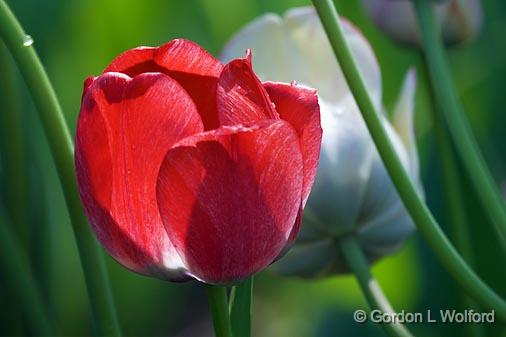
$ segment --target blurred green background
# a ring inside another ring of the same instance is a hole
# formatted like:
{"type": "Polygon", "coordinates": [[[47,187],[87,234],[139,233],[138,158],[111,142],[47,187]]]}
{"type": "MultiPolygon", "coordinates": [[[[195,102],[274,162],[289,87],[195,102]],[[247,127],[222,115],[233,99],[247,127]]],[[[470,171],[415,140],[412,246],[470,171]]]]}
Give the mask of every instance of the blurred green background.
{"type": "MultiPolygon", "coordinates": [[[[302,0],[193,0],[183,1],[151,0],[138,1],[130,0],[13,0],[7,1],[31,36],[58,94],[70,129],[74,131],[79,108],[83,81],[87,76],[99,74],[109,61],[124,50],[141,45],[158,45],[178,37],[194,40],[217,56],[227,39],[248,21],[265,12],[283,13],[288,8],[310,4],[302,0]]],[[[12,224],[31,259],[35,273],[53,317],[64,335],[87,336],[92,334],[88,300],[73,235],[55,169],[29,94],[11,58],[0,44],[0,205],[6,209],[12,224]],[[19,149],[11,149],[14,143],[20,144],[19,149]],[[5,111],[16,111],[14,117],[5,111]]],[[[353,277],[335,277],[314,282],[276,277],[267,270],[257,276],[254,303],[254,336],[383,336],[383,331],[372,324],[358,324],[353,321],[352,311],[367,306],[353,277]]],[[[471,43],[451,49],[449,56],[455,80],[462,97],[468,116],[497,182],[506,190],[506,94],[506,1],[484,1],[485,24],[482,34],[471,43]]],[[[140,276],[125,269],[106,256],[120,320],[125,336],[206,336],[212,333],[205,293],[199,283],[172,284],[140,276]]],[[[416,117],[417,135],[427,202],[445,227],[438,159],[433,135],[426,77],[421,70],[421,59],[418,52],[395,44],[374,27],[365,15],[358,1],[337,0],[340,12],[362,29],[374,48],[382,68],[385,107],[393,107],[405,71],[413,64],[419,68],[416,117]]],[[[422,311],[462,307],[462,295],[437,262],[420,235],[416,234],[397,255],[383,259],[372,270],[397,310],[422,311]]],[[[506,297],[506,267],[491,229],[469,187],[464,194],[472,222],[472,235],[478,273],[502,296],[506,297]]],[[[5,286],[0,273],[0,336],[30,335],[24,316],[16,299],[5,286]]],[[[409,326],[419,336],[475,336],[468,325],[435,325],[409,326]]],[[[490,336],[506,336],[504,327],[488,324],[485,329],[490,336]]]]}

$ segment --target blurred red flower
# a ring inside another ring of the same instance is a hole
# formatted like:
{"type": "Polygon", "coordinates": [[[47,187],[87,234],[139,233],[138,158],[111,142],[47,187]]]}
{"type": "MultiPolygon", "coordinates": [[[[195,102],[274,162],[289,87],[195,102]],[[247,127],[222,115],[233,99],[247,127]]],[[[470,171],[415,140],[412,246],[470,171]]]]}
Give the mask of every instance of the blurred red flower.
{"type": "Polygon", "coordinates": [[[174,40],[158,48],[140,47],[127,51],[115,59],[100,76],[86,80],[77,127],[75,157],[78,185],[87,216],[98,239],[115,259],[132,271],[173,281],[182,281],[192,277],[208,283],[227,283],[241,280],[266,267],[292,243],[298,233],[303,208],[314,180],[320,152],[321,132],[318,100],[314,90],[292,84],[270,82],[261,83],[251,68],[251,54],[224,65],[196,44],[186,40],[174,40]]]}

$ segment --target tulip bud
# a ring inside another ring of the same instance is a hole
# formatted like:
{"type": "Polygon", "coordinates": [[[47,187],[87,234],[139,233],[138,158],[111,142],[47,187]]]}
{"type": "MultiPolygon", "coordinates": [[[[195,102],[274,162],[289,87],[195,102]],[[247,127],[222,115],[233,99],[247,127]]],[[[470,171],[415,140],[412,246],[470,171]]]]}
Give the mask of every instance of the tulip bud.
{"type": "Polygon", "coordinates": [[[454,0],[449,5],[443,32],[445,41],[448,41],[448,44],[458,43],[462,41],[467,41],[472,39],[481,31],[483,23],[483,13],[480,0],[454,0]]]}
{"type": "MultiPolygon", "coordinates": [[[[223,51],[222,59],[226,61],[240,55],[245,48],[251,48],[257,57],[254,63],[255,70],[264,81],[276,78],[286,81],[294,81],[317,89],[319,100],[323,133],[319,167],[313,188],[307,203],[300,235],[295,244],[287,254],[273,265],[273,269],[283,274],[309,277],[344,272],[347,268],[335,244],[335,239],[342,235],[354,234],[370,262],[398,250],[415,228],[397,193],[381,160],[340,68],[337,63],[317,14],[311,6],[289,10],[282,18],[273,14],[267,14],[253,21],[235,35],[223,51]]],[[[409,71],[394,114],[393,126],[382,113],[383,122],[403,164],[415,183],[419,186],[418,163],[413,131],[413,102],[415,87],[415,72],[409,71]]],[[[361,33],[346,20],[342,21],[346,37],[377,111],[382,111],[381,97],[382,93],[380,69],[371,47],[361,33]]]]}
{"type": "MultiPolygon", "coordinates": [[[[361,0],[367,12],[377,26],[393,39],[399,42],[419,46],[421,42],[417,21],[412,1],[372,0],[361,0]]],[[[436,19],[439,26],[442,31],[443,39],[446,45],[453,45],[470,40],[478,34],[482,26],[482,19],[483,15],[480,0],[453,0],[445,1],[435,2],[436,19]]]]}

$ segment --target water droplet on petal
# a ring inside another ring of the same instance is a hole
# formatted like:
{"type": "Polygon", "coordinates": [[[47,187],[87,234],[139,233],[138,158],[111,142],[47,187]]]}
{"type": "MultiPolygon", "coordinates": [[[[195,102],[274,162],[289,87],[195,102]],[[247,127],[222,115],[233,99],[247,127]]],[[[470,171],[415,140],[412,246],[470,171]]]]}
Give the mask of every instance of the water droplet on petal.
{"type": "Polygon", "coordinates": [[[26,47],[27,47],[31,46],[34,42],[33,38],[29,35],[25,35],[25,36],[23,40],[23,46],[26,47]]]}
{"type": "Polygon", "coordinates": [[[295,80],[294,80],[289,83],[293,86],[299,85],[298,84],[296,80],[295,80]]]}
{"type": "Polygon", "coordinates": [[[131,170],[127,170],[127,175],[131,175],[131,170]]]}

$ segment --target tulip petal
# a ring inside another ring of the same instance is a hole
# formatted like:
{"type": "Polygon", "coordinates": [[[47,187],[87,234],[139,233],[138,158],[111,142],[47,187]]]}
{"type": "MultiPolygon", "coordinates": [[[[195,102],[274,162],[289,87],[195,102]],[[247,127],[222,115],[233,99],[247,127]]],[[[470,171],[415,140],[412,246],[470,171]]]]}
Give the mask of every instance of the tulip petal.
{"type": "MultiPolygon", "coordinates": [[[[362,203],[356,228],[357,237],[367,255],[376,257],[392,253],[401,248],[403,243],[415,229],[414,224],[409,214],[406,210],[398,194],[378,153],[375,149],[366,187],[367,188],[362,203]]],[[[405,168],[410,172],[410,158],[399,136],[388,121],[383,116],[383,124],[400,159],[405,168]]],[[[419,192],[422,193],[419,182],[418,174],[413,181],[419,188],[419,192]]]]}
{"type": "Polygon", "coordinates": [[[363,198],[364,198],[375,149],[364,121],[350,94],[338,107],[320,99],[320,104],[323,133],[322,146],[317,176],[306,206],[316,215],[318,222],[322,223],[329,234],[337,235],[352,229],[359,215],[363,198]]]}
{"type": "MultiPolygon", "coordinates": [[[[362,0],[363,6],[366,12],[380,29],[395,41],[419,47],[422,45],[417,22],[416,12],[413,3],[406,1],[372,0],[362,0]]],[[[474,36],[480,31],[482,23],[482,10],[479,0],[468,0],[466,1],[433,1],[433,7],[436,23],[441,32],[444,43],[449,46],[460,43],[474,36]]]]}
{"type": "Polygon", "coordinates": [[[219,79],[217,91],[217,97],[218,117],[221,125],[232,125],[244,123],[254,122],[266,119],[280,119],[272,104],[266,91],[262,84],[253,71],[251,61],[251,53],[248,51],[245,59],[236,59],[227,64],[224,68],[219,79]]]}
{"type": "Polygon", "coordinates": [[[406,73],[401,91],[394,110],[393,117],[393,125],[400,137],[409,155],[409,163],[410,161],[409,172],[412,178],[413,179],[418,180],[419,172],[419,166],[414,125],[414,115],[415,109],[414,102],[416,90],[416,70],[413,68],[406,73]]]}
{"type": "Polygon", "coordinates": [[[141,47],[128,50],[113,60],[104,72],[120,72],[133,77],[139,74],[149,72],[162,72],[175,79],[188,93],[195,103],[203,121],[206,131],[218,127],[216,103],[216,86],[218,78],[223,68],[222,64],[210,54],[194,42],[182,39],[175,39],[166,44],[156,48],[148,47],[141,47]]]}
{"type": "Polygon", "coordinates": [[[281,261],[272,265],[271,269],[278,273],[288,276],[297,276],[309,278],[316,278],[319,276],[324,276],[333,266],[335,260],[339,258],[339,251],[336,247],[336,243],[333,239],[329,238],[307,243],[297,244],[288,251],[281,261]]]}
{"type": "Polygon", "coordinates": [[[161,73],[150,73],[139,75],[132,79],[122,73],[107,73],[87,82],[78,122],[76,137],[76,168],[81,197],[92,226],[98,238],[114,258],[127,267],[137,272],[172,280],[184,279],[184,266],[164,230],[157,207],[155,186],[159,168],[166,153],[171,146],[182,138],[203,131],[203,126],[195,106],[190,97],[176,81],[161,73]]]}
{"type": "MultiPolygon", "coordinates": [[[[317,89],[320,96],[330,103],[338,103],[349,94],[348,86],[332,51],[325,32],[313,7],[302,7],[289,10],[283,17],[270,13],[260,17],[249,24],[233,37],[225,47],[221,57],[222,61],[226,62],[243,54],[248,47],[257,55],[253,61],[254,69],[262,80],[268,80],[288,82],[295,80],[300,83],[317,89]]],[[[342,23],[347,40],[377,109],[381,108],[381,99],[382,93],[380,68],[371,47],[360,31],[346,20],[342,18],[342,23]]]]}
{"type": "Polygon", "coordinates": [[[322,135],[322,129],[320,123],[320,112],[317,95],[315,90],[293,84],[280,83],[276,82],[265,82],[264,86],[281,119],[285,120],[293,126],[299,136],[304,163],[304,181],[302,193],[303,202],[302,205],[305,205],[315,178],[319,160],[322,135]]]}
{"type": "MultiPolygon", "coordinates": [[[[389,1],[367,0],[362,0],[362,3],[366,12],[372,19],[376,25],[394,39],[400,42],[413,44],[420,41],[416,15],[413,4],[407,1],[389,1]]],[[[441,21],[438,14],[438,23],[441,21]]],[[[442,7],[437,5],[433,8],[442,7]]]]}
{"type": "Polygon", "coordinates": [[[407,239],[415,230],[415,226],[400,199],[398,197],[392,202],[387,202],[381,211],[367,219],[364,225],[360,224],[357,230],[357,238],[365,253],[372,256],[382,256],[391,254],[401,249],[407,239]]]}
{"type": "Polygon", "coordinates": [[[285,32],[283,20],[278,14],[268,13],[255,19],[244,27],[230,39],[223,49],[220,59],[223,62],[229,62],[234,59],[242,56],[247,49],[251,49],[255,56],[254,64],[255,70],[259,77],[263,80],[271,80],[289,82],[295,79],[291,74],[299,71],[299,67],[294,67],[295,60],[290,54],[293,49],[292,44],[285,32]]]}
{"type": "Polygon", "coordinates": [[[243,279],[264,268],[273,261],[287,242],[300,208],[302,183],[302,158],[298,138],[294,129],[287,122],[267,120],[248,127],[244,126],[225,127],[184,139],[168,152],[161,167],[157,185],[157,198],[163,222],[170,238],[192,275],[207,283],[229,283],[243,279]]]}

